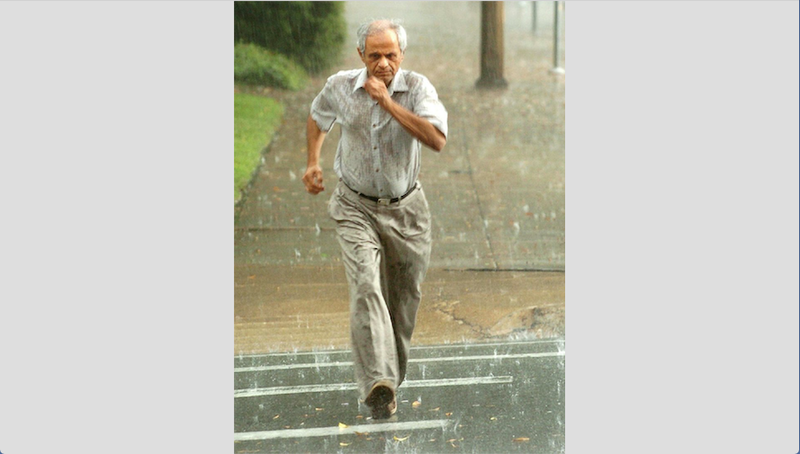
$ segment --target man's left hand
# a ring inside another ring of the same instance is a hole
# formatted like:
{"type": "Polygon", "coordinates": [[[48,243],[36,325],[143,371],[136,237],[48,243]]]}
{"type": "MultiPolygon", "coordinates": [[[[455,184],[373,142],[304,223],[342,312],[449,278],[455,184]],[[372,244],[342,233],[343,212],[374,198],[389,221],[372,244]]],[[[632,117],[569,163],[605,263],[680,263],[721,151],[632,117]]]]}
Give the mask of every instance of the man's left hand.
{"type": "Polygon", "coordinates": [[[384,105],[384,103],[391,99],[388,93],[387,87],[383,81],[374,76],[370,76],[366,81],[364,87],[368,94],[375,100],[379,102],[379,104],[384,105]]]}

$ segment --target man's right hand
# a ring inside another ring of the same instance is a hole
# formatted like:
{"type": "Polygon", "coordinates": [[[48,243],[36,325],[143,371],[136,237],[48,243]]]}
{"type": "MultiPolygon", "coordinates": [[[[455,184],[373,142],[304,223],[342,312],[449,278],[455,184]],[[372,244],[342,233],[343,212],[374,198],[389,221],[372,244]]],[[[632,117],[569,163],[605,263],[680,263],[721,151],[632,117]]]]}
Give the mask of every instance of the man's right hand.
{"type": "Polygon", "coordinates": [[[308,192],[314,195],[324,191],[323,179],[323,175],[322,169],[317,165],[308,167],[302,179],[305,185],[308,192]]]}

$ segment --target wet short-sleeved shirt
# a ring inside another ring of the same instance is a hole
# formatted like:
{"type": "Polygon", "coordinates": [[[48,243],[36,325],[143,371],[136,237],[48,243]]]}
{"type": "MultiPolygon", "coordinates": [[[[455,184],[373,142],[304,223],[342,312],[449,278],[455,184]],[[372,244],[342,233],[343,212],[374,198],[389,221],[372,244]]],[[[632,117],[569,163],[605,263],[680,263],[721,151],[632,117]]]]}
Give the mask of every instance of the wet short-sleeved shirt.
{"type": "MultiPolygon", "coordinates": [[[[322,131],[327,132],[338,122],[341,126],[341,135],[334,161],[334,171],[350,188],[367,195],[390,198],[403,195],[416,183],[420,167],[421,143],[408,132],[365,91],[364,84],[367,79],[367,72],[364,68],[340,72],[330,77],[323,89],[313,101],[311,107],[311,117],[322,131]]],[[[400,69],[388,87],[389,94],[393,100],[415,114],[427,120],[447,137],[447,112],[439,100],[436,90],[426,77],[416,73],[400,69]]]]}

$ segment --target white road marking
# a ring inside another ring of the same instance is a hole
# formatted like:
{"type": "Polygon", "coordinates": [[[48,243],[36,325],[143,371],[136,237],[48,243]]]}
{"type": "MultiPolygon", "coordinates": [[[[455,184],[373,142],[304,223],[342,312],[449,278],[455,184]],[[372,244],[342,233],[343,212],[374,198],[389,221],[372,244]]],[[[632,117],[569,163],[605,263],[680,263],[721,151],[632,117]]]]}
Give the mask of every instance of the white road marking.
{"type": "MultiPolygon", "coordinates": [[[[253,397],[293,394],[301,394],[319,392],[342,391],[353,390],[357,389],[355,383],[339,383],[335,384],[327,384],[273,387],[238,390],[234,391],[234,398],[253,397]]],[[[435,387],[468,385],[491,384],[507,384],[513,382],[513,377],[509,376],[498,376],[496,377],[474,377],[447,379],[425,380],[408,380],[403,383],[403,388],[426,387],[435,387]]]]}
{"type": "Polygon", "coordinates": [[[431,420],[427,421],[418,421],[391,423],[385,423],[349,426],[345,428],[335,426],[331,427],[300,429],[275,430],[267,431],[234,433],[234,441],[242,441],[263,440],[283,438],[290,438],[313,437],[337,435],[348,435],[356,432],[363,433],[368,433],[394,431],[401,431],[438,428],[445,429],[449,425],[455,424],[450,420],[431,420]]]}
{"type": "Polygon", "coordinates": [[[536,339],[538,340],[526,341],[500,342],[490,343],[460,343],[425,346],[419,346],[411,347],[411,350],[430,350],[444,348],[457,348],[455,347],[464,348],[464,347],[471,348],[480,347],[503,346],[525,345],[549,343],[564,343],[565,339],[536,339]]]}
{"type": "MultiPolygon", "coordinates": [[[[533,353],[473,356],[418,358],[411,358],[408,363],[439,362],[467,361],[480,360],[505,359],[535,358],[561,356],[565,356],[565,352],[547,352],[543,353],[533,353]]],[[[233,369],[235,373],[247,372],[286,370],[309,368],[332,367],[348,367],[354,364],[351,362],[326,362],[324,363],[305,363],[282,365],[243,367],[233,369]]]]}
{"type": "Polygon", "coordinates": [[[278,370],[286,370],[307,368],[326,367],[348,367],[354,364],[351,362],[333,362],[329,363],[306,363],[270,366],[259,366],[235,368],[234,373],[247,372],[269,371],[278,370]]]}
{"type": "MultiPolygon", "coordinates": [[[[565,339],[537,339],[539,340],[487,343],[458,343],[427,346],[419,346],[411,347],[411,351],[422,350],[428,350],[452,348],[472,348],[481,347],[504,346],[527,345],[537,344],[556,343],[564,344],[565,339]]],[[[235,359],[239,358],[244,359],[275,357],[317,355],[346,354],[350,352],[349,350],[332,350],[305,351],[301,352],[283,352],[264,354],[233,355],[235,359]]]]}

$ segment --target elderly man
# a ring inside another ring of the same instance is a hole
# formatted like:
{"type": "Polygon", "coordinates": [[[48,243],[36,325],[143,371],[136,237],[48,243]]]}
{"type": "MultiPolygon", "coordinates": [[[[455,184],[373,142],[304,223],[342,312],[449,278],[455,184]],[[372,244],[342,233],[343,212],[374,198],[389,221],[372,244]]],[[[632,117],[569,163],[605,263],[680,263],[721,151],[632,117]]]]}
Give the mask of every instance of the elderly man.
{"type": "Polygon", "coordinates": [[[421,295],[421,287],[429,262],[431,246],[431,220],[428,204],[418,179],[421,157],[421,143],[438,152],[445,146],[447,133],[447,113],[431,83],[422,75],[400,69],[406,46],[406,31],[396,21],[381,20],[362,25],[358,32],[357,51],[366,68],[339,72],[328,79],[324,88],[313,101],[307,123],[308,162],[303,181],[308,192],[315,195],[324,190],[322,170],[319,165],[320,150],[327,132],[338,122],[341,126],[341,135],[334,161],[334,169],[339,181],[328,204],[328,213],[335,222],[350,291],[350,325],[355,375],[360,397],[371,410],[373,419],[388,418],[397,411],[395,391],[405,378],[409,349],[421,295]]]}

